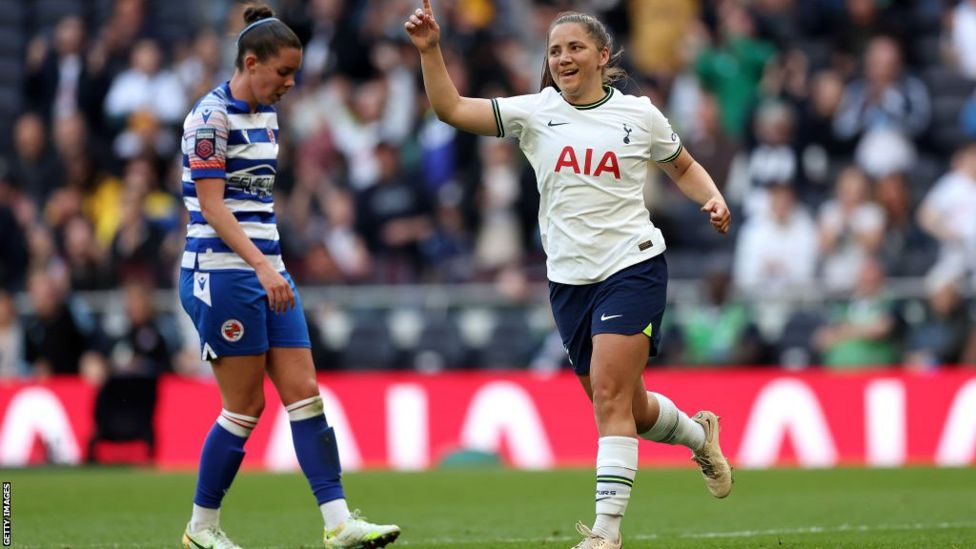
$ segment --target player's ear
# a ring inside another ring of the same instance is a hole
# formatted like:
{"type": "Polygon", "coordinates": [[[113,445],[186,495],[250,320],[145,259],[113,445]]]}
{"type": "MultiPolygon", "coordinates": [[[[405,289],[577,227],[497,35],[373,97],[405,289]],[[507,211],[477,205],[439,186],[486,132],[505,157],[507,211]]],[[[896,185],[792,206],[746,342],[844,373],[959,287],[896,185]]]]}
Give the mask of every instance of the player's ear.
{"type": "Polygon", "coordinates": [[[256,56],[252,53],[246,53],[244,57],[244,66],[245,70],[249,71],[253,70],[258,61],[256,56]]]}

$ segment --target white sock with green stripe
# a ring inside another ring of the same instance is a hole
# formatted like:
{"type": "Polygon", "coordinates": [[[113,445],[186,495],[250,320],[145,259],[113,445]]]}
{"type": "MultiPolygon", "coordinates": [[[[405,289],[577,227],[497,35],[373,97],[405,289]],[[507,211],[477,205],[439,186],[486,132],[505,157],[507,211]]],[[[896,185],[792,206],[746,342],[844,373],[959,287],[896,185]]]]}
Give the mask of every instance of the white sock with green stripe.
{"type": "Polygon", "coordinates": [[[620,524],[628,504],[638,464],[638,441],[634,438],[622,436],[606,436],[600,438],[597,460],[596,505],[596,519],[593,529],[595,533],[608,540],[615,541],[619,538],[620,524]]]}
{"type": "Polygon", "coordinates": [[[705,444],[705,433],[703,427],[692,420],[682,411],[666,396],[652,392],[647,392],[648,399],[654,398],[658,401],[660,411],[658,418],[654,425],[647,431],[638,435],[644,439],[674,445],[683,445],[694,451],[699,451],[705,444]]]}

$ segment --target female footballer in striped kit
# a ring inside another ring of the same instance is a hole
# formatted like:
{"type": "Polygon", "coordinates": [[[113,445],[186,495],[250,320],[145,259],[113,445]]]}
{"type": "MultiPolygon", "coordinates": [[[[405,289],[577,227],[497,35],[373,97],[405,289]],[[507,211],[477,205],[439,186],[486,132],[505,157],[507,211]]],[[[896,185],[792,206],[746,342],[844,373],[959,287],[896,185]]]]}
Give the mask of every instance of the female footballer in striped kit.
{"type": "Polygon", "coordinates": [[[219,528],[219,507],[244,457],[244,446],[264,407],[263,386],[266,373],[272,381],[289,415],[296,456],[321,509],[325,525],[324,542],[326,547],[373,548],[391,544],[401,532],[396,525],[375,525],[349,512],[343,491],[335,432],[326,422],[311,355],[308,330],[294,284],[282,260],[272,194],[276,173],[279,130],[274,106],[293,86],[302,60],[302,45],[294,33],[265,6],[249,6],[243,15],[247,25],[240,33],[233,78],[201,98],[183,122],[183,198],[189,213],[186,246],[181,263],[180,296],[182,305],[193,320],[200,337],[202,358],[211,362],[224,406],[203,446],[192,515],[181,542],[188,549],[231,549],[239,547],[219,528]]]}
{"type": "Polygon", "coordinates": [[[460,129],[478,134],[515,137],[535,172],[540,193],[539,229],[546,255],[552,309],[561,337],[583,388],[593,404],[599,435],[596,470],[596,519],[592,528],[579,523],[576,528],[584,538],[575,548],[614,549],[621,547],[620,524],[629,500],[638,465],[638,438],[689,447],[713,496],[721,498],[730,494],[733,473],[719,447],[717,415],[704,410],[690,418],[663,395],[646,391],[642,376],[649,355],[655,354],[660,344],[660,325],[665,306],[667,282],[664,236],[649,220],[642,193],[649,163],[656,162],[689,198],[699,203],[717,232],[726,233],[732,221],[726,202],[706,171],[687,152],[661,112],[647,98],[624,95],[609,85],[623,73],[614,64],[619,57],[603,24],[591,16],[573,12],[560,14],[549,28],[542,90],[535,94],[488,100],[460,96],[448,73],[439,46],[440,30],[427,0],[404,24],[411,40],[420,52],[424,82],[430,102],[440,119],[460,129]]]}

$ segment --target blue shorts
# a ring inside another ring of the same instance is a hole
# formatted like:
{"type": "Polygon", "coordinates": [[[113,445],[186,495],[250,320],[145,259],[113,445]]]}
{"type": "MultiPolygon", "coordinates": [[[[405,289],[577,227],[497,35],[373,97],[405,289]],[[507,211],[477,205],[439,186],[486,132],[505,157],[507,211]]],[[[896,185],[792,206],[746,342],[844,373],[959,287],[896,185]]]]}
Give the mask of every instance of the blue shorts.
{"type": "Polygon", "coordinates": [[[666,304],[668,269],[663,253],[652,258],[617,272],[602,282],[583,285],[572,285],[549,282],[550,301],[554,318],[564,346],[577,375],[589,375],[592,350],[592,337],[597,334],[606,333],[629,335],[644,333],[650,338],[650,356],[655,356],[660,346],[661,336],[661,324],[666,304]]]}
{"type": "Polygon", "coordinates": [[[291,277],[287,272],[282,273],[295,292],[296,306],[282,313],[276,313],[270,309],[266,293],[254,272],[244,271],[220,271],[202,272],[181,268],[180,279],[180,299],[183,307],[193,321],[199,335],[202,360],[210,360],[221,357],[263,354],[273,347],[311,347],[308,330],[298,293],[291,277]]]}

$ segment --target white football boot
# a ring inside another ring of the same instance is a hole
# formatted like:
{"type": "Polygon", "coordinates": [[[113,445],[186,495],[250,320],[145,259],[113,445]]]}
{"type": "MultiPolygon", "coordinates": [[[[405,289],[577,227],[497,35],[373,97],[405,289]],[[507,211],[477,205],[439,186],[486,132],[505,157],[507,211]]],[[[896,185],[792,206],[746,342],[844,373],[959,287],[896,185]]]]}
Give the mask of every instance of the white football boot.
{"type": "Polygon", "coordinates": [[[395,525],[381,525],[370,523],[356,511],[344,523],[331,530],[326,528],[324,532],[324,546],[332,548],[357,549],[372,549],[384,547],[392,543],[397,539],[401,532],[400,528],[395,525]]]}
{"type": "Polygon", "coordinates": [[[709,411],[700,411],[691,419],[703,426],[705,434],[705,443],[701,450],[694,452],[692,459],[698,464],[707,487],[714,497],[721,498],[728,496],[732,489],[733,481],[732,469],[722,452],[719,443],[719,417],[709,411]]]}

